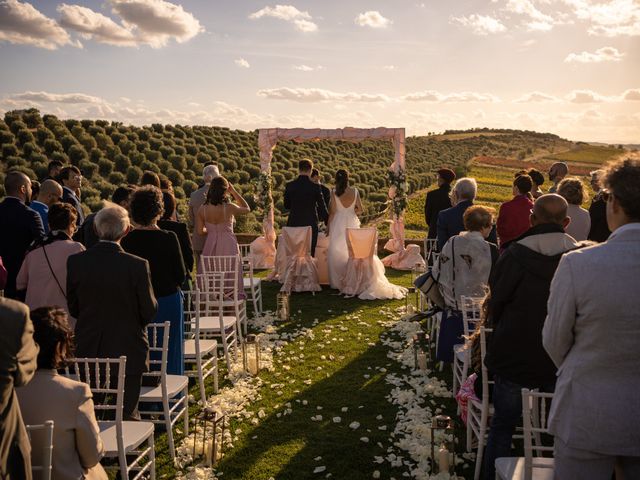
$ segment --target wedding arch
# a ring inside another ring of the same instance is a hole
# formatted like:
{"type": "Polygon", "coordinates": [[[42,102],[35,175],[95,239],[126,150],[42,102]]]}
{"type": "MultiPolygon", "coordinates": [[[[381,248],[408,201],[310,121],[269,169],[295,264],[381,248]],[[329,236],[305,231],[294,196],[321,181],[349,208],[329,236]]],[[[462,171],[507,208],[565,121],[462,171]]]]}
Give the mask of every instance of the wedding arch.
{"type": "MultiPolygon", "coordinates": [[[[340,129],[306,129],[302,128],[286,129],[280,128],[260,129],[258,140],[259,145],[261,174],[258,184],[257,203],[264,213],[263,224],[263,235],[252,244],[256,251],[255,257],[259,268],[273,268],[276,250],[276,234],[274,224],[274,204],[271,190],[272,186],[271,165],[274,150],[279,140],[301,142],[327,140],[357,142],[369,139],[392,141],[395,151],[393,163],[389,167],[390,188],[388,194],[392,212],[391,238],[384,247],[400,256],[404,251],[404,211],[406,207],[406,197],[408,188],[405,175],[405,128],[372,128],[368,129],[347,127],[340,129]]],[[[393,259],[389,264],[393,267],[393,259]]]]}

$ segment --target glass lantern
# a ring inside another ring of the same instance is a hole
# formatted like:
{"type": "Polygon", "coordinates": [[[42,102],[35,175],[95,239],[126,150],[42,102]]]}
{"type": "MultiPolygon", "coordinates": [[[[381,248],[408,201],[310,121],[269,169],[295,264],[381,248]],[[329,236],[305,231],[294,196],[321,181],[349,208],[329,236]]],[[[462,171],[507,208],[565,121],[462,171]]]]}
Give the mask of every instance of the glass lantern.
{"type": "Polygon", "coordinates": [[[193,453],[193,459],[202,457],[206,466],[210,467],[214,466],[223,454],[224,436],[225,430],[226,416],[218,412],[208,408],[204,408],[194,419],[195,426],[194,430],[193,453]],[[201,432],[202,443],[198,443],[199,432],[201,432]],[[209,428],[211,431],[210,435],[207,435],[209,428]]]}
{"type": "Polygon", "coordinates": [[[415,313],[416,312],[416,308],[413,303],[413,296],[415,295],[415,291],[418,290],[414,287],[409,287],[407,293],[405,297],[405,308],[407,315],[411,315],[415,313]]]}
{"type": "Polygon", "coordinates": [[[283,321],[290,321],[290,294],[287,292],[279,292],[277,296],[277,316],[278,320],[283,321]]]}
{"type": "Polygon", "coordinates": [[[451,417],[444,415],[438,415],[433,417],[430,429],[431,433],[431,457],[432,473],[441,473],[445,472],[452,476],[455,474],[455,429],[451,417]]]}
{"type": "Polygon", "coordinates": [[[429,337],[424,331],[419,331],[412,337],[412,343],[414,358],[414,370],[426,371],[430,360],[429,337]]]}
{"type": "Polygon", "coordinates": [[[248,334],[243,340],[241,345],[242,349],[243,368],[245,372],[253,376],[257,375],[261,369],[260,348],[260,340],[259,336],[252,334],[248,334]]]}

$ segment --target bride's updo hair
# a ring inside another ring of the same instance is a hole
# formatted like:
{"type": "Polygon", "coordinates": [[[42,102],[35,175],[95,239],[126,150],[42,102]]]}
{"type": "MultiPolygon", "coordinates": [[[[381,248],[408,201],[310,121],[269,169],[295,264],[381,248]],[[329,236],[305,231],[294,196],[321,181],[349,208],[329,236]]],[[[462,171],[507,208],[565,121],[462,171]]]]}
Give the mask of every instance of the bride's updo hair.
{"type": "Polygon", "coordinates": [[[215,178],[212,180],[207,194],[206,203],[213,205],[219,205],[230,202],[227,193],[229,185],[227,180],[221,176],[215,178]]]}
{"type": "Polygon", "coordinates": [[[335,178],[335,192],[338,197],[345,193],[346,190],[349,185],[349,175],[347,171],[343,169],[339,169],[336,173],[335,178]]]}

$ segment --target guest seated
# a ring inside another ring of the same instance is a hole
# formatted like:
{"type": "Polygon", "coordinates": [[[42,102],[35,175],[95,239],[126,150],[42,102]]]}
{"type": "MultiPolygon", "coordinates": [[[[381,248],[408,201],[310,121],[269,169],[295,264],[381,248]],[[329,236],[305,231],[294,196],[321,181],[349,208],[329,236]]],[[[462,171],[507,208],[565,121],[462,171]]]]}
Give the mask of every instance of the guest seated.
{"type": "Polygon", "coordinates": [[[183,338],[184,334],[183,317],[183,298],[180,288],[187,276],[178,239],[175,233],[159,229],[158,222],[164,211],[162,192],[156,187],[150,185],[139,188],[132,194],[130,204],[130,214],[135,227],[121,242],[123,249],[127,252],[147,260],[149,264],[154,294],[158,302],[158,311],[152,323],[162,323],[167,321],[171,322],[167,373],[174,375],[183,375],[184,368],[183,338]]]}
{"type": "Polygon", "coordinates": [[[529,229],[529,218],[533,204],[531,195],[531,191],[533,187],[533,182],[530,176],[523,174],[516,177],[513,183],[513,192],[514,198],[507,202],[503,203],[500,207],[497,224],[497,230],[501,252],[513,240],[517,238],[529,229]]]}
{"type": "MultiPolygon", "coordinates": [[[[75,231],[77,214],[75,208],[67,203],[55,203],[49,210],[48,215],[50,232],[42,242],[34,244],[25,258],[17,278],[17,289],[26,289],[26,303],[32,310],[40,307],[54,305],[62,308],[68,313],[66,293],[67,269],[67,259],[72,255],[86,250],[80,243],[74,242],[71,238],[75,231]]],[[[70,318],[71,327],[75,328],[75,319],[70,318]]]]}
{"type": "Polygon", "coordinates": [[[492,268],[498,257],[498,250],[496,245],[485,240],[492,230],[495,211],[490,208],[482,206],[470,206],[464,213],[464,224],[466,230],[450,238],[445,245],[440,255],[439,260],[433,268],[433,276],[437,279],[446,307],[441,320],[441,328],[438,341],[438,361],[453,362],[453,345],[462,343],[463,325],[459,302],[461,296],[485,296],[492,268]]]}
{"type": "Polygon", "coordinates": [[[640,348],[640,297],[638,287],[640,267],[640,160],[617,161],[608,167],[603,179],[607,221],[612,233],[605,243],[571,252],[563,256],[551,284],[547,315],[543,331],[544,348],[558,368],[557,386],[549,415],[549,430],[554,435],[555,479],[611,479],[615,465],[617,479],[640,479],[640,419],[637,408],[640,404],[640,371],[638,359],[640,348]]]}
{"type": "MultiPolygon", "coordinates": [[[[38,368],[31,382],[16,390],[23,419],[26,424],[42,424],[49,420],[54,420],[53,439],[52,478],[56,480],[95,479],[109,479],[99,462],[104,452],[95,415],[91,392],[89,386],[58,374],[56,370],[64,367],[67,360],[73,356],[73,336],[64,310],[53,307],[43,307],[31,311],[31,318],[34,328],[34,339],[40,348],[37,360],[38,368]]],[[[36,432],[31,437],[32,456],[43,450],[44,438],[36,432]]]]}
{"type": "Polygon", "coordinates": [[[579,178],[565,178],[558,186],[557,193],[563,197],[568,203],[568,215],[571,220],[569,224],[566,228],[566,233],[572,236],[575,240],[582,241],[587,240],[591,225],[591,221],[589,212],[581,207],[585,195],[584,186],[579,178]]]}
{"type": "Polygon", "coordinates": [[[485,364],[494,376],[493,402],[495,411],[492,419],[483,463],[485,479],[495,479],[495,458],[511,456],[511,439],[522,413],[521,388],[528,388],[553,393],[555,382],[556,368],[542,346],[542,329],[546,315],[550,284],[561,257],[566,252],[578,247],[578,243],[563,230],[570,221],[567,215],[567,203],[560,195],[546,194],[536,200],[530,220],[532,227],[519,238],[511,243],[500,257],[490,280],[491,298],[489,306],[489,321],[494,329],[491,340],[488,345],[485,364]]]}

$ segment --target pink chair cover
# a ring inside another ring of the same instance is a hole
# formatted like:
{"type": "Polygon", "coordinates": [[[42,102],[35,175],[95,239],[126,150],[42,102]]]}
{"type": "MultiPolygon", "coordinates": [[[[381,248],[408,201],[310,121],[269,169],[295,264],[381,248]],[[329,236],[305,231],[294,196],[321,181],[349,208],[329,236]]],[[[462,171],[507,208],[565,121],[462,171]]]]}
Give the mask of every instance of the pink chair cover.
{"type": "Polygon", "coordinates": [[[273,250],[272,245],[264,236],[260,236],[250,243],[250,259],[254,269],[269,269],[274,267],[275,259],[275,253],[273,250]]]}
{"type": "Polygon", "coordinates": [[[316,263],[318,272],[318,276],[320,285],[329,285],[328,257],[327,255],[329,244],[329,238],[323,233],[319,233],[317,243],[315,254],[316,263]]]}
{"type": "Polygon", "coordinates": [[[414,244],[410,244],[405,248],[382,259],[383,265],[399,270],[412,270],[416,264],[420,264],[421,268],[425,266],[425,262],[420,252],[420,247],[414,244]]]}
{"type": "Polygon", "coordinates": [[[312,232],[311,227],[284,227],[282,231],[282,237],[286,255],[286,266],[284,273],[281,277],[282,286],[281,291],[286,292],[291,292],[320,291],[321,288],[318,282],[318,273],[315,260],[310,256],[312,232]]]}
{"type": "Polygon", "coordinates": [[[373,258],[376,252],[378,235],[376,228],[348,228],[346,232],[349,257],[343,281],[343,286],[342,293],[355,296],[359,295],[367,289],[373,276],[373,258]]]}

